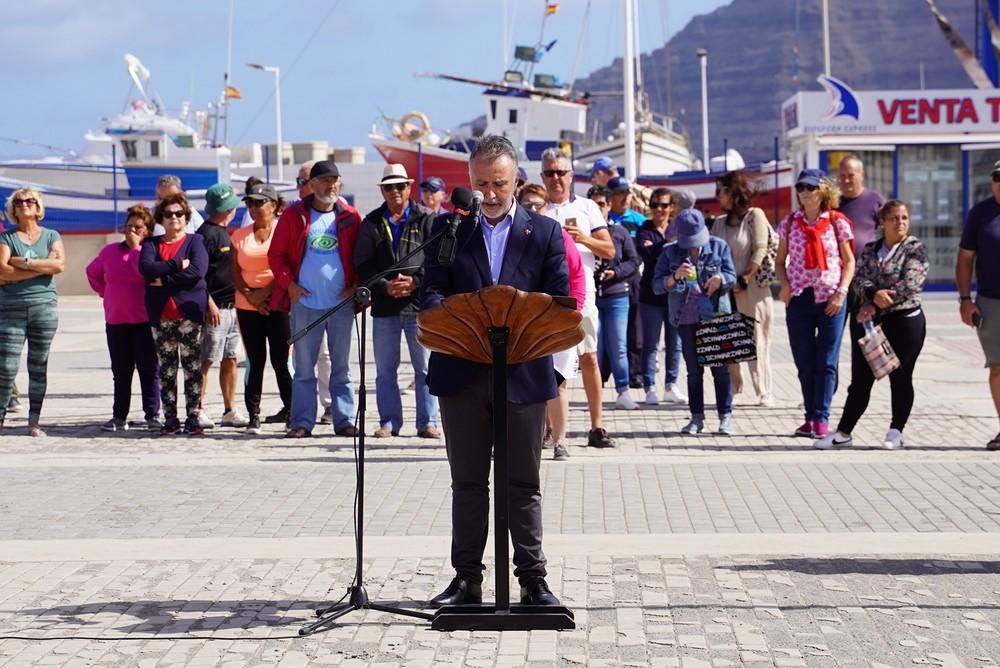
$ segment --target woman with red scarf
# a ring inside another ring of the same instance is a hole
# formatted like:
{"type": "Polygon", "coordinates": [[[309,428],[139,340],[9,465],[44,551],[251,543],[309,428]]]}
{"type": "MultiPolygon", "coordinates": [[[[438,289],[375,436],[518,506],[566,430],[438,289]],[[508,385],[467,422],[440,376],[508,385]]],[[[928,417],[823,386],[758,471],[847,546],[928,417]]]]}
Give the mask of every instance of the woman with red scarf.
{"type": "Polygon", "coordinates": [[[841,339],[844,330],[846,294],[854,274],[853,234],[851,221],[835,210],[839,202],[839,193],[821,169],[805,169],[799,174],[795,187],[800,208],[778,225],[779,245],[776,261],[776,272],[780,285],[780,297],[786,305],[786,322],[791,349],[801,388],[806,421],[795,430],[795,435],[816,438],[827,437],[830,407],[836,384],[841,339]]]}

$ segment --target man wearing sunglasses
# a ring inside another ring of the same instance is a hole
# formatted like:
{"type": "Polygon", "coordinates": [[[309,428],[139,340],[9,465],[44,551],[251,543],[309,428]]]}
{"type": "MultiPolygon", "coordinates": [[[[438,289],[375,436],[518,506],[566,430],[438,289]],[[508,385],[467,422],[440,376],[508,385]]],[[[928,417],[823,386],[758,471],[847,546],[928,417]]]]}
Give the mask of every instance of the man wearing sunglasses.
{"type": "MultiPolygon", "coordinates": [[[[992,166],[991,179],[991,196],[972,207],[968,214],[960,241],[956,266],[956,281],[959,294],[960,316],[963,324],[975,328],[986,359],[990,390],[996,411],[1000,419],[1000,266],[995,259],[1000,253],[1000,160],[992,166]],[[975,270],[976,296],[972,296],[973,269],[975,270]]],[[[989,451],[1000,451],[1000,432],[986,446],[989,451]]]]}
{"type": "Polygon", "coordinates": [[[597,355],[599,314],[596,305],[596,286],[593,278],[597,259],[612,260],[615,255],[615,248],[603,214],[592,200],[575,196],[572,190],[573,172],[569,157],[560,148],[550,147],[543,152],[541,174],[549,199],[545,215],[558,221],[574,240],[584,262],[586,278],[586,300],[582,311],[585,337],[578,347],[579,365],[587,400],[591,423],[587,445],[591,447],[613,447],[613,442],[602,424],[601,381],[597,355]]]}
{"type": "MultiPolygon", "coordinates": [[[[270,306],[272,311],[290,311],[292,333],[301,330],[351,294],[357,281],[353,261],[354,247],[361,225],[359,212],[339,199],[340,171],[331,159],[314,163],[309,174],[310,194],[289,206],[282,214],[273,235],[267,258],[275,279],[270,306]]],[[[293,350],[294,364],[291,427],[286,435],[291,438],[309,437],[316,422],[317,402],[315,369],[325,332],[331,361],[330,388],[334,430],[337,435],[351,437],[358,433],[354,424],[354,389],[350,374],[350,353],[354,322],[354,309],[343,308],[296,343],[293,350]]]]}
{"type": "MultiPolygon", "coordinates": [[[[372,286],[372,332],[376,374],[376,398],[380,425],[372,435],[377,438],[398,436],[403,422],[403,410],[397,373],[400,364],[401,334],[406,337],[415,383],[417,435],[422,438],[440,438],[437,398],[430,394],[426,379],[429,353],[417,340],[417,315],[420,303],[419,289],[423,275],[423,251],[406,261],[407,268],[378,278],[372,286]]],[[[379,187],[385,202],[366,216],[363,222],[354,251],[354,261],[360,281],[367,281],[385,272],[429,238],[435,217],[434,212],[410,199],[413,181],[409,178],[403,164],[390,164],[385,166],[379,187]]],[[[435,178],[439,182],[443,194],[444,183],[435,178]]]]}

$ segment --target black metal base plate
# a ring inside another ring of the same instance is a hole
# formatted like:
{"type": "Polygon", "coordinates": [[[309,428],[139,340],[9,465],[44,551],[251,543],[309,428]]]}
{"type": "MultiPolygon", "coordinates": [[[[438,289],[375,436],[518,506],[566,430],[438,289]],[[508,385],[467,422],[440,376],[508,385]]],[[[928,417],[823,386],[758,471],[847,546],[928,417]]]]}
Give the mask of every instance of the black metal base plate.
{"type": "Polygon", "coordinates": [[[494,604],[447,606],[439,609],[431,622],[431,629],[441,631],[468,630],[495,631],[559,630],[571,630],[576,628],[573,613],[565,606],[543,606],[511,605],[509,611],[497,611],[494,604]]]}

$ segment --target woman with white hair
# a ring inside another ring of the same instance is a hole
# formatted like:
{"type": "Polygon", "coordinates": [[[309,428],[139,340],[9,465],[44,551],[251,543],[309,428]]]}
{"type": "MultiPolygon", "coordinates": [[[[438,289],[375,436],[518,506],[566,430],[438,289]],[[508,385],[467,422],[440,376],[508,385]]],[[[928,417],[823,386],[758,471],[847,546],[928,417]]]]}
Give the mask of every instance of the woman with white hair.
{"type": "Polygon", "coordinates": [[[46,391],[49,350],[57,328],[58,316],[56,287],[53,276],[64,270],[65,249],[58,232],[40,226],[46,212],[41,194],[33,189],[23,188],[14,192],[7,201],[6,213],[14,228],[0,234],[0,431],[2,429],[22,350],[27,341],[27,357],[29,409],[28,418],[29,435],[36,437],[46,436],[39,423],[41,409],[46,391]]]}

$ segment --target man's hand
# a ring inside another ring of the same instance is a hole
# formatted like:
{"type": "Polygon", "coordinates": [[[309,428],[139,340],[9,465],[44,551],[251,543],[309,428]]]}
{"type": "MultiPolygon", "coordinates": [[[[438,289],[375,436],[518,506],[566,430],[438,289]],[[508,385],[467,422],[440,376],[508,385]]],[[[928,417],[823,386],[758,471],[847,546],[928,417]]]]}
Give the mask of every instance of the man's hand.
{"type": "Polygon", "coordinates": [[[568,226],[563,227],[575,243],[582,243],[582,241],[586,236],[578,227],[574,226],[568,226]]]}
{"type": "Polygon", "coordinates": [[[310,292],[293,281],[289,283],[287,293],[288,291],[289,298],[292,304],[296,304],[304,296],[310,296],[310,292]]]}
{"type": "Polygon", "coordinates": [[[721,288],[722,284],[722,279],[720,275],[713,275],[706,283],[706,294],[710,297],[721,288]]]}
{"type": "Polygon", "coordinates": [[[208,302],[207,319],[206,318],[208,326],[216,327],[221,324],[221,313],[211,297],[208,302]]]}
{"type": "Polygon", "coordinates": [[[405,298],[410,296],[414,289],[414,281],[412,276],[406,276],[402,274],[398,274],[396,278],[391,281],[387,284],[387,292],[390,296],[398,298],[405,298]]]}
{"type": "Polygon", "coordinates": [[[611,269],[608,269],[603,272],[602,277],[603,281],[609,281],[614,279],[615,275],[615,271],[611,269]]]}
{"type": "Polygon", "coordinates": [[[876,291],[873,297],[873,302],[878,308],[885,309],[892,305],[896,294],[894,290],[884,289],[876,291]]]}
{"type": "Polygon", "coordinates": [[[962,322],[966,325],[971,327],[975,326],[973,319],[974,314],[978,314],[981,319],[981,312],[977,304],[970,300],[963,300],[960,305],[960,314],[962,322]]]}

